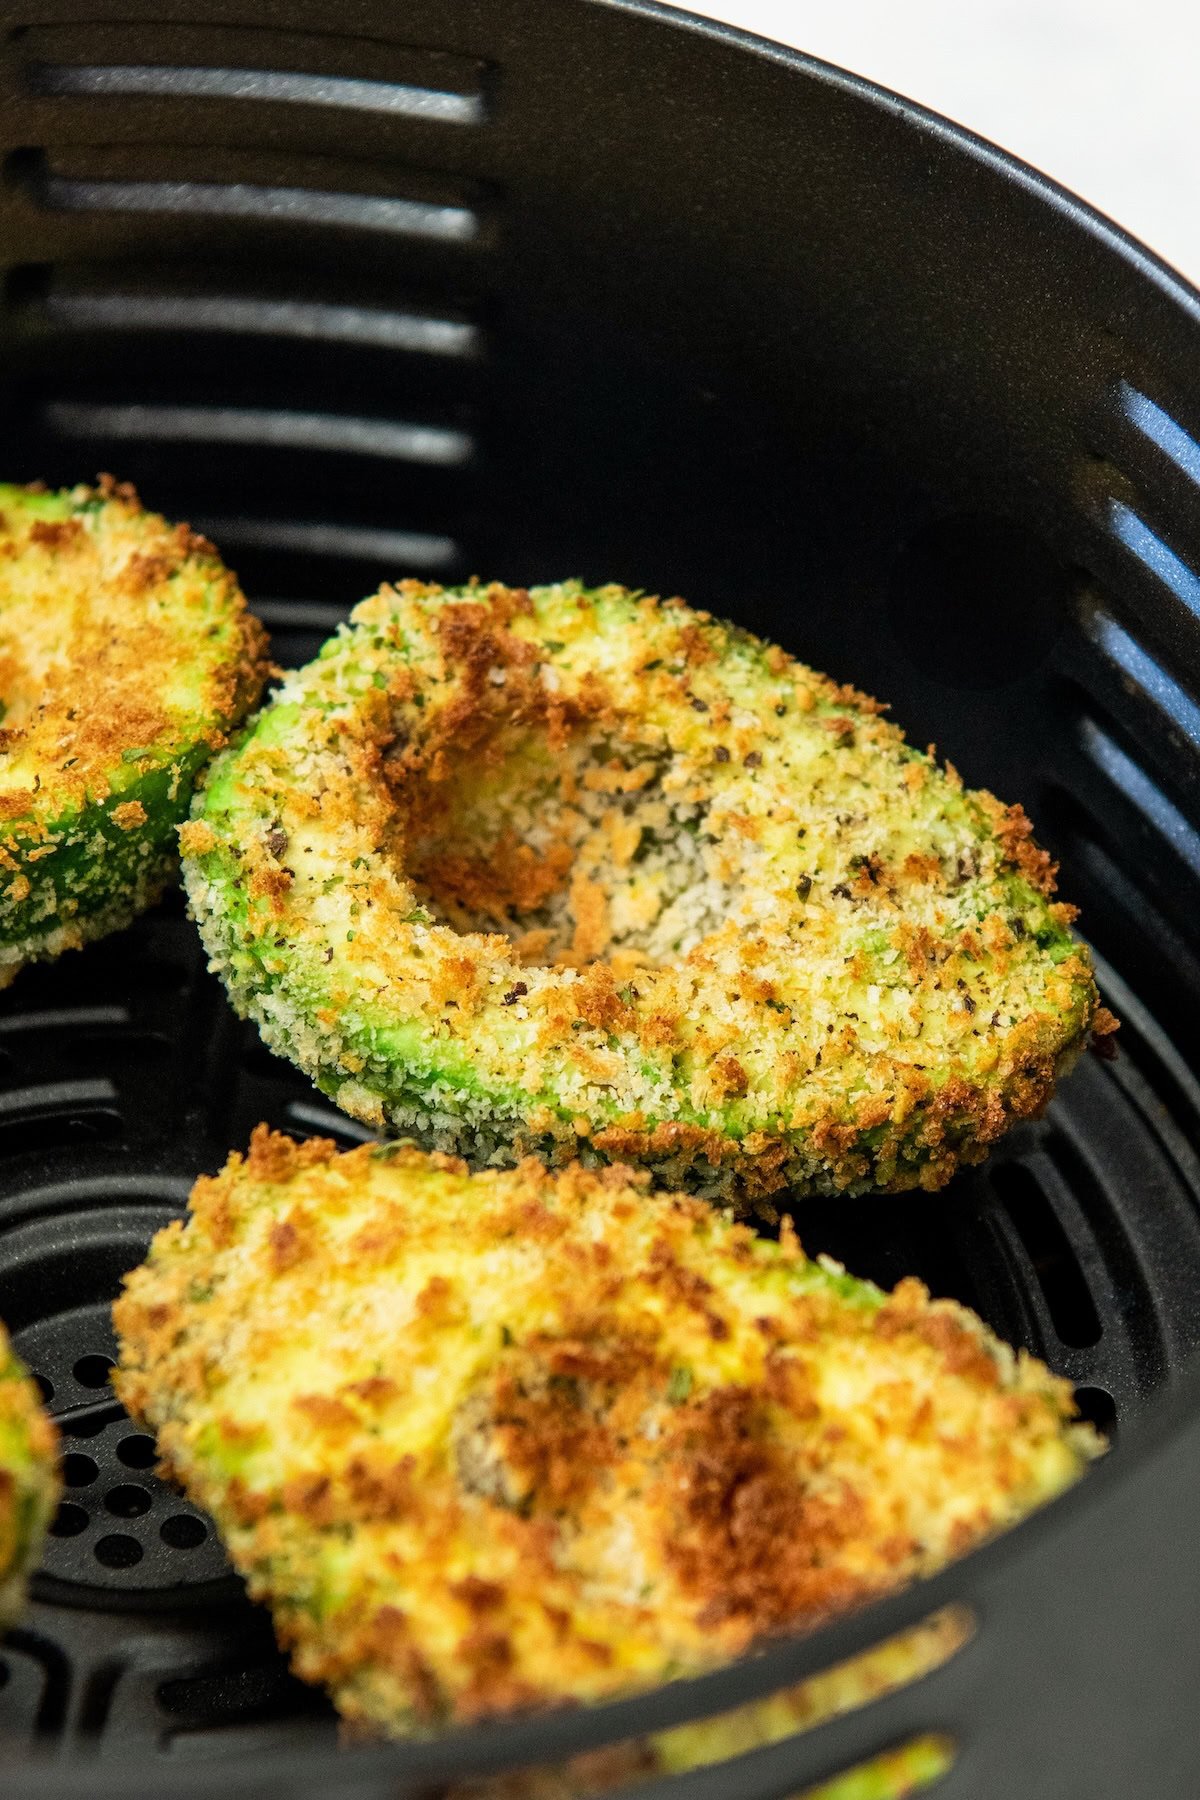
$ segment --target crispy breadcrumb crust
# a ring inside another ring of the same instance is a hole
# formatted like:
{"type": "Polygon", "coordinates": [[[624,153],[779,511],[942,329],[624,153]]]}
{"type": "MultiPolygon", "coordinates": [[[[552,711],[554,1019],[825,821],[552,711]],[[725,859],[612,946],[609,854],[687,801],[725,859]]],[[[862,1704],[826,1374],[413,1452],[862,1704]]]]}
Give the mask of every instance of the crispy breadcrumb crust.
{"type": "Polygon", "coordinates": [[[60,1487],[57,1465],[58,1433],[43,1407],[36,1386],[11,1347],[5,1328],[0,1324],[0,1632],[16,1619],[24,1602],[27,1576],[39,1558],[45,1530],[58,1502],[60,1487]]]}
{"type": "Polygon", "coordinates": [[[190,908],[235,1006],[347,1111],[369,1124],[486,1166],[520,1159],[641,1162],[663,1183],[752,1201],[775,1192],[939,1188],[962,1161],[977,1161],[1012,1122],[1038,1114],[1089,1031],[1104,1027],[1087,951],[1069,932],[1074,909],[1053,903],[1054,869],[1023,815],[910,747],[876,702],[684,603],[571,583],[527,591],[493,584],[452,591],[408,581],[366,600],[310,666],[289,677],[246,737],[216,763],[181,835],[190,908]]]}
{"type": "Polygon", "coordinates": [[[119,1397],[156,1432],[164,1464],[214,1517],[253,1595],[269,1602],[298,1674],[328,1686],[345,1717],[395,1734],[535,1705],[594,1700],[711,1666],[774,1634],[811,1625],[937,1568],[1073,1482],[1099,1447],[1091,1429],[1074,1423],[1071,1389],[1032,1358],[1004,1347],[972,1314],[907,1280],[890,1295],[804,1256],[789,1229],[773,1244],[693,1198],[656,1195],[629,1169],[547,1171],[536,1163],[471,1176],[462,1162],[389,1144],[340,1153],[323,1140],[298,1145],[259,1127],[248,1154],[195,1185],[190,1220],[162,1231],[115,1307],[119,1397]]]}
{"type": "Polygon", "coordinates": [[[195,775],[258,698],[266,672],[264,633],[211,545],[188,529],[143,510],[133,489],[102,476],[99,485],[55,492],[0,484],[0,957],[0,985],[6,985],[27,960],[56,956],[123,925],[156,898],[175,867],[175,829],[188,810],[195,775]]]}

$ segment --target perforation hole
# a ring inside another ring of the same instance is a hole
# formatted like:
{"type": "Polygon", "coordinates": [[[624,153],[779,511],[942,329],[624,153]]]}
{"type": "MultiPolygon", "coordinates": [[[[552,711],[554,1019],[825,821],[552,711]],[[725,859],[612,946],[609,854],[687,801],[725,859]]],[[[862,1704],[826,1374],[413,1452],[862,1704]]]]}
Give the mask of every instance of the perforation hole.
{"type": "Polygon", "coordinates": [[[49,1527],[50,1535],[59,1538],[67,1538],[77,1536],[87,1529],[90,1514],[82,1507],[70,1502],[63,1502],[59,1507],[49,1527]]]}
{"type": "Polygon", "coordinates": [[[87,1486],[96,1480],[99,1472],[97,1463],[92,1457],[80,1452],[70,1452],[62,1459],[61,1470],[65,1485],[71,1488],[79,1488],[87,1486]]]}
{"type": "Polygon", "coordinates": [[[76,1380],[81,1386],[92,1389],[98,1389],[107,1385],[115,1361],[110,1357],[100,1354],[88,1354],[77,1359],[73,1366],[73,1374],[76,1380]]]}
{"type": "Polygon", "coordinates": [[[144,1515],[152,1506],[152,1496],[145,1488],[133,1483],[123,1483],[109,1490],[105,1496],[104,1503],[106,1510],[115,1516],[132,1519],[144,1515]]]}
{"type": "Polygon", "coordinates": [[[160,1528],[160,1535],[164,1543],[172,1548],[186,1550],[195,1548],[204,1542],[208,1534],[207,1529],[202,1521],[190,1515],[180,1514],[167,1518],[160,1528]]]}
{"type": "Polygon", "coordinates": [[[1082,1349],[1098,1343],[1102,1329],[1097,1311],[1064,1228],[1032,1173],[1019,1163],[997,1165],[991,1179],[1033,1264],[1052,1322],[1062,1344],[1082,1349]]]}
{"type": "Polygon", "coordinates": [[[142,1560],[144,1550],[136,1539],[125,1534],[113,1533],[99,1539],[94,1548],[94,1556],[104,1566],[111,1569],[130,1569],[142,1560]]]}
{"type": "Polygon", "coordinates": [[[33,1379],[39,1391],[43,1403],[48,1405],[54,1399],[54,1384],[42,1374],[34,1374],[33,1379]]]}
{"type": "MultiPolygon", "coordinates": [[[[122,1270],[135,1264],[156,1224],[165,1223],[171,1209],[156,1205],[132,1218],[124,1207],[107,1217],[103,1209],[90,1209],[76,1219],[71,1241],[76,1262],[65,1274],[58,1239],[53,1258],[36,1265],[38,1292],[48,1294],[59,1311],[19,1326],[15,1343],[28,1367],[44,1369],[57,1386],[62,1443],[63,1508],[45,1545],[41,1573],[50,1580],[89,1591],[89,1606],[100,1589],[135,1596],[169,1591],[173,1604],[205,1604],[205,1592],[216,1583],[232,1593],[232,1578],[218,1534],[203,1518],[185,1526],[178,1542],[160,1533],[163,1523],[196,1510],[157,1472],[158,1454],[153,1435],[129,1419],[108,1381],[113,1373],[110,1303],[122,1270]],[[88,1251],[100,1251],[90,1265],[88,1251]]],[[[2,1306],[10,1318],[19,1313],[21,1293],[34,1285],[26,1267],[11,1275],[2,1306]]]]}
{"type": "Polygon", "coordinates": [[[138,1432],[121,1439],[116,1448],[117,1459],[127,1467],[140,1470],[153,1468],[157,1460],[157,1451],[154,1439],[138,1432]]]}
{"type": "Polygon", "coordinates": [[[1085,1385],[1074,1390],[1076,1405],[1081,1418],[1090,1423],[1110,1440],[1115,1437],[1117,1429],[1116,1405],[1113,1396],[1106,1390],[1098,1387],[1085,1385]]]}

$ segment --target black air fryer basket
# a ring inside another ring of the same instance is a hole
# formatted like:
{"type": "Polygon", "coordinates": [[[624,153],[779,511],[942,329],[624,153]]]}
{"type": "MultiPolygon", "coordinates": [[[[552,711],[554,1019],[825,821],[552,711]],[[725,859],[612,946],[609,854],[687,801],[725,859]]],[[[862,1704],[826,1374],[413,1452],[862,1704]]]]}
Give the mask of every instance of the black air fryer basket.
{"type": "Polygon", "coordinates": [[[64,1430],[66,1494],[25,1619],[2,1648],[0,1791],[6,1794],[432,1796],[460,1774],[561,1757],[767,1694],[955,1600],[977,1620],[969,1646],[924,1681],[809,1734],[653,1785],[653,1800],[786,1800],[820,1777],[928,1730],[957,1740],[945,1800],[1191,1800],[1200,1789],[1200,1389],[1189,1366],[1200,1331],[1200,1088],[1194,1078],[1200,971],[1200,299],[1150,256],[1041,178],[921,110],[794,54],[631,0],[288,0],[112,0],[7,0],[0,71],[3,473],[67,484],[107,468],[217,539],[271,630],[280,661],[307,659],[352,601],[389,576],[613,579],[687,597],[888,698],[911,735],[1033,814],[1099,956],[1106,999],[1124,1021],[1116,1063],[1086,1057],[1049,1111],[941,1195],[803,1204],[802,1241],[887,1284],[912,1271],[1069,1375],[1116,1448],[1079,1488],[1012,1533],[905,1595],[732,1668],[595,1711],[576,1709],[416,1745],[338,1750],[331,1708],[290,1676],[203,1517],[154,1477],[152,1448],[111,1397],[109,1302],[152,1234],[261,1119],[298,1134],[361,1135],[232,1016],[176,897],[122,936],[27,974],[0,1001],[0,1307],[64,1430]]]}

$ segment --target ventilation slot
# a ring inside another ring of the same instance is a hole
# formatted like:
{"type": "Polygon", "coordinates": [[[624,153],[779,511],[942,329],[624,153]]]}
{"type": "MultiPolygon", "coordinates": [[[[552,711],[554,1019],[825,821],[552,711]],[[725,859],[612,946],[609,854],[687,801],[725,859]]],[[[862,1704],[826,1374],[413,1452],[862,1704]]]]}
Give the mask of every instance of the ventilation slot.
{"type": "Polygon", "coordinates": [[[1200,445],[1167,413],[1147,396],[1126,383],[1122,383],[1119,392],[1119,402],[1124,415],[1139,433],[1167,457],[1177,470],[1192,482],[1200,486],[1200,445]]]}
{"type": "Polygon", "coordinates": [[[361,348],[460,359],[476,357],[482,348],[479,328],[469,321],[420,312],[261,297],[143,293],[63,292],[50,290],[36,305],[48,322],[74,329],[233,335],[340,344],[361,348]]]}
{"type": "Polygon", "coordinates": [[[460,53],[339,34],[318,35],[235,26],[216,27],[139,20],[136,24],[49,24],[22,28],[15,33],[22,84],[27,94],[48,98],[219,103],[333,113],[347,123],[374,118],[440,127],[478,126],[486,121],[493,68],[484,61],[460,53]]]}
{"type": "Polygon", "coordinates": [[[1184,906],[1184,921],[1176,923],[1148,896],[1140,869],[1132,875],[1098,839],[1095,820],[1079,816],[1072,805],[1063,823],[1064,854],[1072,870],[1072,887],[1083,904],[1090,931],[1098,945],[1120,963],[1122,974],[1142,997],[1147,998],[1184,1055],[1200,1058],[1194,1006],[1189,998],[1200,986],[1200,965],[1192,939],[1196,908],[1184,906]]]}
{"type": "Polygon", "coordinates": [[[1084,615],[1084,626],[1090,638],[1117,673],[1126,688],[1132,686],[1155,711],[1165,726],[1173,727],[1191,747],[1200,742],[1200,707],[1142,645],[1100,607],[1089,606],[1084,615]]]}
{"type": "Polygon", "coordinates": [[[24,1113],[85,1109],[114,1103],[117,1097],[116,1088],[107,1079],[94,1081],[64,1082],[9,1092],[0,1097],[0,1121],[24,1113]]]}
{"type": "Polygon", "coordinates": [[[123,1415],[119,1404],[111,1400],[105,1403],[89,1402],[80,1406],[57,1412],[53,1415],[55,1423],[64,1439],[81,1439],[86,1441],[96,1438],[123,1415]]]}
{"type": "Polygon", "coordinates": [[[0,1157],[63,1151],[70,1147],[115,1138],[121,1133],[122,1121],[116,1106],[117,1092],[109,1080],[54,1083],[0,1094],[0,1157]]]}
{"type": "Polygon", "coordinates": [[[157,1692],[158,1704],[178,1730],[218,1730],[265,1720],[274,1720],[296,1716],[327,1716],[332,1720],[334,1711],[324,1697],[292,1677],[280,1662],[223,1669],[161,1683],[157,1692]]]}
{"type": "Polygon", "coordinates": [[[287,1105],[287,1115],[290,1129],[351,1142],[355,1144],[376,1141],[376,1135],[368,1128],[345,1116],[311,1103],[295,1101],[287,1105]]]}
{"type": "MultiPolygon", "coordinates": [[[[195,959],[181,932],[171,946],[181,960],[168,960],[168,953],[156,954],[160,947],[154,937],[154,927],[162,922],[161,916],[152,923],[148,920],[137,939],[121,938],[123,956],[120,963],[111,954],[77,958],[78,967],[69,967],[69,959],[29,966],[22,974],[19,992],[28,1012],[14,1012],[0,1024],[3,1034],[26,1031],[70,1033],[94,1027],[116,1026],[152,1011],[178,1016],[173,1003],[192,977],[195,959]],[[125,1004],[131,994],[136,997],[133,1007],[125,1004]]],[[[180,903],[169,898],[163,904],[163,910],[180,903]]]]}
{"type": "Polygon", "coordinates": [[[1145,522],[1134,510],[1122,501],[1111,499],[1108,504],[1108,521],[1117,540],[1195,617],[1200,618],[1200,578],[1145,522]]]}
{"type": "Polygon", "coordinates": [[[196,98],[329,108],[448,125],[478,125],[485,120],[482,96],[377,81],[267,70],[133,65],[80,66],[34,63],[27,68],[26,79],[30,91],[38,95],[176,98],[196,98]]]}
{"type": "Polygon", "coordinates": [[[1092,1347],[1101,1339],[1101,1324],[1095,1304],[1066,1229],[1031,1170],[1017,1162],[998,1165],[992,1173],[992,1185],[1000,1197],[1026,1251],[1041,1288],[1054,1329],[1063,1345],[1074,1348],[1092,1347]]]}
{"type": "Polygon", "coordinates": [[[400,197],[337,192],[242,182],[91,180],[56,175],[43,168],[26,184],[32,198],[47,210],[198,216],[202,218],[241,220],[280,226],[327,227],[346,231],[469,245],[480,236],[480,216],[471,208],[400,197]]]}
{"type": "Polygon", "coordinates": [[[130,1015],[126,1006],[102,1006],[65,1008],[59,1010],[30,1012],[0,1019],[0,1033],[5,1035],[49,1030],[64,1031],[72,1035],[77,1032],[117,1030],[129,1023],[130,1015]]]}
{"type": "Polygon", "coordinates": [[[197,518],[196,527],[224,549],[235,551],[243,548],[343,560],[376,563],[400,570],[442,571],[461,561],[461,552],[455,540],[443,535],[328,523],[241,519],[230,517],[197,518]]]}
{"type": "Polygon", "coordinates": [[[382,419],[272,409],[51,401],[44,406],[45,424],[59,436],[96,440],[218,444],[342,454],[438,466],[458,466],[470,460],[474,444],[468,433],[446,427],[382,419]]]}
{"type": "Polygon", "coordinates": [[[6,1635],[0,1660],[0,1738],[3,1742],[7,1762],[23,1740],[32,1743],[40,1733],[48,1734],[60,1730],[67,1694],[67,1665],[61,1652],[40,1635],[15,1628],[6,1635]]]}
{"type": "Polygon", "coordinates": [[[1195,878],[1200,881],[1200,834],[1135,761],[1094,721],[1085,718],[1081,724],[1081,737],[1084,749],[1094,763],[1152,830],[1167,843],[1195,878]]]}

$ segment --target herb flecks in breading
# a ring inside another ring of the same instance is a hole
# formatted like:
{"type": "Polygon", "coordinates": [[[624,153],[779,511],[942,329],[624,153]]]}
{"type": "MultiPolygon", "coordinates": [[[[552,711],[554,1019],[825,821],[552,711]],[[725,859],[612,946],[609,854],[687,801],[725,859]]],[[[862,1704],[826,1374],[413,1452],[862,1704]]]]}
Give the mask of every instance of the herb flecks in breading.
{"type": "Polygon", "coordinates": [[[0,982],[6,986],[25,962],[55,956],[121,927],[156,898],[176,865],[176,827],[186,816],[195,776],[258,697],[265,671],[262,630],[248,614],[235,580],[205,540],[142,509],[132,489],[103,479],[99,487],[55,492],[0,484],[0,982]]]}
{"type": "Polygon", "coordinates": [[[1071,909],[1052,902],[1054,870],[1022,815],[910,747],[873,700],[812,672],[776,648],[679,603],[569,583],[525,592],[492,585],[449,592],[409,582],[368,599],[310,666],[289,677],[243,742],[216,763],[183,836],[185,879],[205,944],[237,1007],[347,1111],[368,1123],[487,1165],[520,1158],[640,1161],[663,1183],[753,1201],[785,1187],[820,1192],[941,1186],[962,1161],[978,1161],[1009,1124],[1039,1111],[1094,1020],[1097,995],[1086,951],[1070,934],[1071,909]]]}
{"type": "Polygon", "coordinates": [[[299,1675],[328,1685],[345,1715],[393,1733],[569,1699],[592,1701],[716,1664],[775,1633],[806,1627],[934,1570],[1069,1485],[1099,1446],[1089,1428],[1075,1424],[1069,1385],[997,1341],[973,1315],[906,1280],[891,1295],[803,1255],[791,1232],[770,1243],[695,1199],[655,1194],[627,1169],[547,1171],[535,1163],[470,1176],[460,1161],[385,1144],[338,1155],[329,1143],[296,1144],[260,1128],[247,1158],[196,1185],[190,1221],[162,1231],[116,1307],[120,1398],[156,1431],[161,1452],[194,1501],[212,1513],[253,1594],[269,1603],[299,1675]]]}

